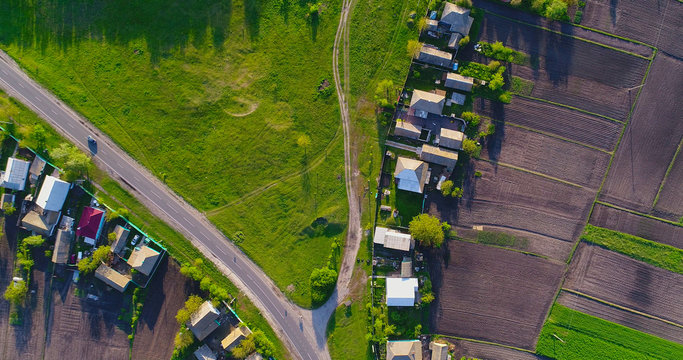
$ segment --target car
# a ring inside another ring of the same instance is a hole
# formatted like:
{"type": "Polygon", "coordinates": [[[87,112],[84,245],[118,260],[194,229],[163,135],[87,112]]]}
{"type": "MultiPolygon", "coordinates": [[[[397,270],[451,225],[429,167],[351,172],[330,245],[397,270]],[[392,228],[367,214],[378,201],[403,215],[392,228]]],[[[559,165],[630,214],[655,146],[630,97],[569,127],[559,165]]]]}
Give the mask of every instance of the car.
{"type": "Polygon", "coordinates": [[[140,239],[140,235],[138,234],[137,236],[136,234],[131,242],[132,247],[133,246],[137,245],[137,243],[138,243],[140,239]]]}
{"type": "Polygon", "coordinates": [[[95,139],[91,136],[89,135],[87,138],[89,144],[96,145],[97,143],[95,139]]]}

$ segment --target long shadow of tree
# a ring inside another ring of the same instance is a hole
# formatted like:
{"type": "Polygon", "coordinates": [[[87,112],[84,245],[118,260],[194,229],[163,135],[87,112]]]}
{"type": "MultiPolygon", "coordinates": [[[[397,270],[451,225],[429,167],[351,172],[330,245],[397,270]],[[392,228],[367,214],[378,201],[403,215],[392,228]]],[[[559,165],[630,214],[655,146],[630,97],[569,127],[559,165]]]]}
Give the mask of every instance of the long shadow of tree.
{"type": "Polygon", "coordinates": [[[245,0],[244,5],[245,22],[247,30],[251,39],[257,38],[259,34],[260,23],[261,5],[261,0],[245,0]]]}
{"type": "MultiPolygon", "coordinates": [[[[0,42],[6,44],[17,44],[22,47],[38,48],[43,50],[50,46],[56,45],[65,50],[78,45],[81,41],[95,39],[116,44],[126,44],[137,39],[144,39],[153,62],[157,62],[162,57],[172,50],[186,48],[190,41],[196,46],[211,40],[214,46],[220,47],[227,38],[232,10],[232,0],[190,0],[176,1],[156,0],[134,1],[84,0],[38,0],[31,2],[20,0],[5,0],[0,3],[0,42]],[[205,34],[211,34],[212,40],[205,34]]],[[[254,23],[258,24],[258,12],[247,19],[251,29],[254,23]]],[[[247,0],[247,5],[253,2],[258,0],[247,0]]]]}

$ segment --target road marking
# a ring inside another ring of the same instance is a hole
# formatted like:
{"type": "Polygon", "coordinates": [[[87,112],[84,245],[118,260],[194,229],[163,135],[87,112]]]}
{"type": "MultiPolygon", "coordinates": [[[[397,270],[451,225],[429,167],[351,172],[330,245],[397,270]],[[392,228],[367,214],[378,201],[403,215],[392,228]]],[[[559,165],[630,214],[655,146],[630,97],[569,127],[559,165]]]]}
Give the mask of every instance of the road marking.
{"type": "Polygon", "coordinates": [[[51,114],[57,115],[57,113],[54,109],[50,109],[50,111],[53,113],[51,114]]]}
{"type": "Polygon", "coordinates": [[[74,125],[70,122],[66,122],[66,125],[70,127],[72,129],[74,129],[74,125]]]}

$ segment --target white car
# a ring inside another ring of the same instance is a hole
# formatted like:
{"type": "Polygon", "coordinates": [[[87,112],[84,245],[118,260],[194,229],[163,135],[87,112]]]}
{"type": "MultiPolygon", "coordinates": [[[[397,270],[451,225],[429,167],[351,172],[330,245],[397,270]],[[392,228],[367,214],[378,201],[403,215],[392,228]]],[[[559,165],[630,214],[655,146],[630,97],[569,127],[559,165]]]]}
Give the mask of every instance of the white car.
{"type": "Polygon", "coordinates": [[[140,239],[140,235],[138,234],[137,236],[136,234],[131,242],[131,245],[134,246],[136,246],[140,239]]]}

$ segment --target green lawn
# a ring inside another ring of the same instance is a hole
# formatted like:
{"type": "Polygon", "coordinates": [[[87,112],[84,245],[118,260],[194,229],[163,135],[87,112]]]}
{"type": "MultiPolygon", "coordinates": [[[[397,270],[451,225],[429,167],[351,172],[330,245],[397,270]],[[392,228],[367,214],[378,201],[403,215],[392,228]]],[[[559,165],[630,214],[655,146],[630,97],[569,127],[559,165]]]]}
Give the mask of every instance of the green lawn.
{"type": "Polygon", "coordinates": [[[580,239],[623,254],[633,258],[683,275],[683,250],[664,244],[659,243],[632,235],[594,226],[588,224],[585,229],[580,239]]]}
{"type": "Polygon", "coordinates": [[[350,307],[343,305],[339,306],[329,321],[327,330],[328,338],[328,346],[332,360],[351,360],[374,359],[370,344],[366,337],[368,333],[367,318],[368,320],[368,310],[365,305],[369,302],[369,293],[366,291],[364,298],[360,300],[353,301],[350,307]]]}
{"type": "Polygon", "coordinates": [[[537,347],[537,354],[560,360],[579,360],[590,359],[597,360],[606,359],[615,360],[628,359],[632,360],[643,359],[683,359],[683,345],[678,344],[607,321],[555,304],[541,332],[537,347]],[[559,340],[552,335],[559,337],[563,341],[559,340]]]}
{"type": "MultiPolygon", "coordinates": [[[[184,236],[177,232],[164,222],[150,213],[145,206],[101,170],[96,169],[89,175],[99,188],[96,192],[97,197],[102,199],[109,206],[117,209],[123,207],[129,209],[130,213],[129,219],[144,231],[165,246],[172,257],[181,262],[190,262],[197,258],[203,258],[203,256],[184,236]]],[[[286,350],[258,309],[209,261],[205,259],[202,269],[218,284],[226,289],[239,299],[233,305],[240,317],[252,327],[262,330],[274,344],[277,359],[285,358],[286,350]]],[[[10,116],[16,124],[18,134],[21,138],[32,128],[36,125],[42,126],[46,131],[46,148],[53,149],[66,140],[35,114],[12,98],[8,97],[4,92],[0,91],[0,121],[8,121],[10,116]]]]}
{"type": "MultiPolygon", "coordinates": [[[[339,223],[345,223],[346,200],[342,182],[328,182],[342,189],[319,194],[320,212],[310,211],[309,201],[302,201],[290,191],[291,185],[286,181],[271,188],[262,197],[278,198],[278,206],[240,213],[224,208],[245,195],[268,184],[325,162],[328,170],[337,169],[343,162],[342,147],[337,145],[340,121],[336,96],[316,97],[318,86],[324,78],[332,81],[331,52],[338,21],[340,0],[322,2],[319,17],[310,17],[306,2],[242,0],[227,2],[219,0],[166,2],[157,0],[129,2],[94,0],[85,5],[77,0],[27,2],[8,0],[0,3],[0,46],[21,64],[26,71],[109,135],[123,148],[199,210],[207,212],[229,236],[239,229],[268,245],[288,271],[269,273],[272,268],[262,257],[253,258],[282,288],[308,278],[310,263],[322,263],[329,253],[318,251],[322,247],[304,247],[297,243],[299,234],[318,216],[337,214],[339,223]],[[304,149],[296,144],[301,134],[311,137],[311,145],[304,149]],[[263,231],[258,227],[277,218],[277,224],[267,224],[277,232],[263,231]]],[[[303,305],[307,305],[304,293],[292,298],[303,305]]],[[[245,240],[245,251],[254,253],[245,240]]]]}
{"type": "Polygon", "coordinates": [[[423,194],[400,190],[396,186],[396,185],[392,180],[392,185],[390,189],[390,195],[382,197],[382,205],[388,205],[392,207],[392,209],[397,209],[399,214],[395,219],[390,212],[380,212],[378,219],[378,225],[383,225],[407,227],[412,218],[420,214],[422,209],[423,199],[423,194]]]}

